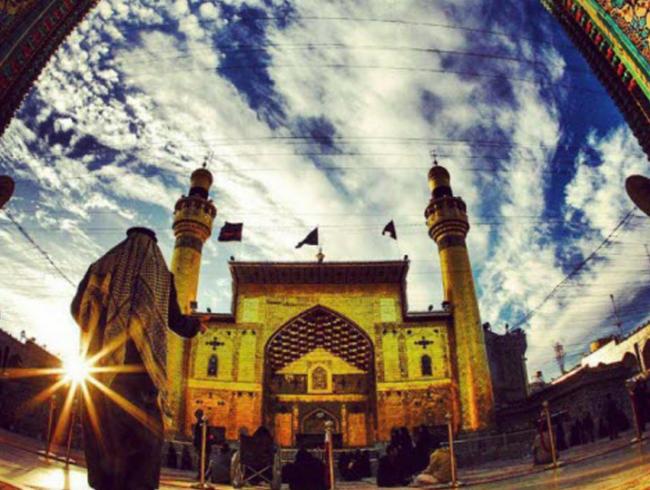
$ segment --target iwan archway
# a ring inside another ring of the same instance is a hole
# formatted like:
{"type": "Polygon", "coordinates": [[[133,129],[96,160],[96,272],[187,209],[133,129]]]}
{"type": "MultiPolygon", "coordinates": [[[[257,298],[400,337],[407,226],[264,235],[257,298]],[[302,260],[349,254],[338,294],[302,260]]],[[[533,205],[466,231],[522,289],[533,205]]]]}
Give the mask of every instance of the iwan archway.
{"type": "Polygon", "coordinates": [[[322,444],[324,425],[327,420],[334,422],[334,441],[336,446],[353,447],[365,446],[373,442],[376,425],[376,394],[373,345],[370,339],[358,325],[341,315],[323,306],[315,306],[305,311],[283,325],[268,341],[265,348],[263,420],[268,427],[272,427],[277,441],[282,446],[313,446],[322,444]]]}

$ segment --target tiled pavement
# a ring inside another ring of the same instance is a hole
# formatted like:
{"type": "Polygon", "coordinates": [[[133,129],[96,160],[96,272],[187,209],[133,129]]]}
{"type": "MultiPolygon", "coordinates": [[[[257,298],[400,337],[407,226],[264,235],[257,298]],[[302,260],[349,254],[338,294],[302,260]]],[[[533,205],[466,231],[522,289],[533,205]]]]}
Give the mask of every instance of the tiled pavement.
{"type": "MultiPolygon", "coordinates": [[[[459,474],[464,485],[483,488],[588,488],[650,489],[650,445],[648,441],[630,447],[629,440],[632,434],[628,433],[614,441],[603,441],[569,450],[560,455],[564,466],[558,470],[546,471],[542,468],[533,468],[528,460],[515,460],[495,462],[471,468],[461,468],[459,474]]],[[[36,454],[39,442],[0,430],[0,490],[16,488],[25,489],[64,489],[83,490],[87,489],[85,470],[82,466],[72,464],[66,471],[63,463],[47,459],[36,454]]],[[[189,488],[192,483],[191,473],[165,470],[160,489],[189,488]]],[[[371,481],[370,482],[340,483],[337,488],[355,490],[366,490],[378,488],[371,481]]],[[[216,485],[220,489],[229,489],[233,487],[216,485]]],[[[58,454],[64,453],[59,447],[58,454]]]]}

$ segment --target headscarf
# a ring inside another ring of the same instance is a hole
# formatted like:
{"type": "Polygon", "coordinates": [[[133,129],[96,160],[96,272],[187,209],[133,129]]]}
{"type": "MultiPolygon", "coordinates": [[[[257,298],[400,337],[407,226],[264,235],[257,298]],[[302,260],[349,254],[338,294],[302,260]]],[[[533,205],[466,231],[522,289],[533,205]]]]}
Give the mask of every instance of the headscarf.
{"type": "MultiPolygon", "coordinates": [[[[78,290],[71,307],[72,315],[82,330],[82,335],[89,343],[89,353],[93,354],[102,349],[110,348],[109,352],[98,359],[96,365],[103,366],[120,366],[125,363],[126,341],[130,339],[134,342],[147,372],[158,391],[160,407],[166,416],[171,415],[167,402],[166,337],[172,276],[167,267],[152,231],[141,228],[132,228],[127,233],[127,238],[90,266],[78,290]]],[[[115,378],[115,373],[105,373],[100,380],[109,388],[115,378]]]]}

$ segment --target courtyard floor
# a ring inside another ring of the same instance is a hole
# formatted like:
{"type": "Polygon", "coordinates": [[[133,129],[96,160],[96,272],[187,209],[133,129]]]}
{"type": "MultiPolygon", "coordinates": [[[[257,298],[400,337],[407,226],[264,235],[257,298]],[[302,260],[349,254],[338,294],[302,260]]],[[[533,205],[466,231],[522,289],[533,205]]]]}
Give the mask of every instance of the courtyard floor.
{"type": "MultiPolygon", "coordinates": [[[[518,460],[495,462],[471,468],[460,468],[460,480],[468,487],[490,489],[593,489],[650,489],[650,441],[645,440],[640,444],[629,445],[630,433],[614,441],[603,441],[569,450],[562,454],[563,466],[555,470],[545,470],[532,467],[528,461],[518,460]]],[[[25,489],[45,489],[87,490],[85,467],[72,464],[66,469],[61,461],[47,460],[35,451],[39,448],[35,441],[0,430],[0,490],[25,489]]],[[[164,471],[160,489],[189,488],[193,482],[187,472],[164,471]]],[[[371,482],[338,483],[337,489],[361,490],[378,488],[371,482]]],[[[233,487],[218,485],[214,488],[229,489],[233,487]]]]}

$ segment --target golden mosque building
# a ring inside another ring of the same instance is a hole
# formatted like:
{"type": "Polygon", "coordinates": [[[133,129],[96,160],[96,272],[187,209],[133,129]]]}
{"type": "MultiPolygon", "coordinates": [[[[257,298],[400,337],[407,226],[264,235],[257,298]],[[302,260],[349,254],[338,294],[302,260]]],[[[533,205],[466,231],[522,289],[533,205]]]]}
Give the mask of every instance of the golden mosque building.
{"type": "MultiPolygon", "coordinates": [[[[389,440],[391,428],[444,425],[449,413],[455,430],[478,431],[493,427],[494,405],[491,378],[468,251],[465,240],[469,227],[465,202],[452,194],[448,170],[435,164],[427,174],[432,197],[424,212],[429,234],[438,246],[444,291],[442,311],[409,312],[405,295],[409,260],[364,262],[327,262],[320,257],[312,262],[242,262],[231,260],[229,266],[232,279],[232,312],[210,314],[209,332],[188,341],[169,335],[168,369],[176,435],[189,434],[198,408],[203,409],[211,426],[224,427],[227,440],[237,439],[241,427],[251,432],[262,424],[271,430],[279,446],[295,446],[311,438],[322,437],[326,420],[334,422],[335,444],[345,447],[362,447],[389,440]]],[[[192,173],[190,193],[176,202],[173,225],[176,240],[172,262],[181,308],[188,313],[195,307],[203,243],[209,238],[217,211],[208,194],[212,181],[211,173],[203,168],[192,173]]]]}

